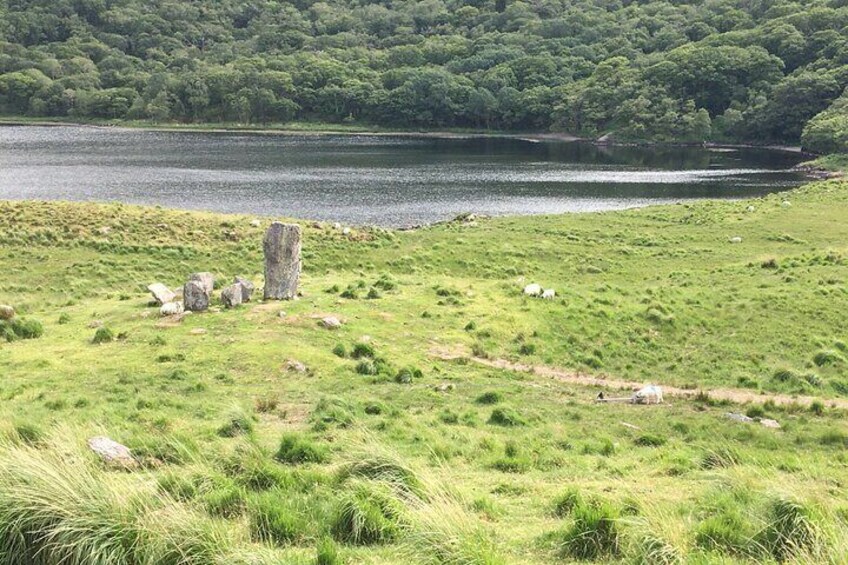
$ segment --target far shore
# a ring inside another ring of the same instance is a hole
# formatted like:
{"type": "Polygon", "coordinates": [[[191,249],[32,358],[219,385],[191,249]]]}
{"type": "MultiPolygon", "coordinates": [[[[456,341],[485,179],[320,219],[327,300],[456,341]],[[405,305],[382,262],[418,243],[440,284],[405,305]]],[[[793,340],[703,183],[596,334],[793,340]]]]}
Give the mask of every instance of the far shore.
{"type": "Polygon", "coordinates": [[[624,146],[643,147],[695,147],[700,146],[710,149],[763,149],[816,156],[799,146],[767,144],[707,142],[703,143],[684,142],[606,141],[599,143],[595,140],[578,136],[565,132],[519,132],[499,130],[447,129],[439,130],[397,130],[365,125],[348,125],[317,122],[297,122],[285,124],[269,124],[264,126],[221,123],[197,124],[161,123],[138,121],[108,120],[95,120],[87,121],[17,117],[0,117],[0,126],[65,126],[169,132],[206,133],[242,133],[262,135],[323,135],[354,136],[361,135],[395,137],[453,139],[502,138],[523,140],[531,142],[587,142],[603,147],[620,147],[624,146]]]}

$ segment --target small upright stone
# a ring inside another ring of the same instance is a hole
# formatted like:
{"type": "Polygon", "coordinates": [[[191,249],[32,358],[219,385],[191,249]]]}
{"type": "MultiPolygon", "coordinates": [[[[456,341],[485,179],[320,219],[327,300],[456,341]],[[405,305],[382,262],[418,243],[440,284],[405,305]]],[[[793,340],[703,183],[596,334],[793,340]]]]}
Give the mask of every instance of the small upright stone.
{"type": "Polygon", "coordinates": [[[264,299],[290,300],[296,298],[301,268],[301,227],[297,225],[274,222],[267,231],[263,243],[265,259],[265,280],[264,299]]]}
{"type": "Polygon", "coordinates": [[[226,308],[233,308],[242,304],[243,290],[241,283],[236,283],[229,286],[224,289],[221,294],[221,301],[226,308]]]}
{"type": "Polygon", "coordinates": [[[253,293],[255,289],[255,285],[247,279],[242,277],[236,276],[233,282],[242,286],[242,303],[250,302],[253,293]]]}
{"type": "Polygon", "coordinates": [[[154,283],[146,287],[150,292],[159,306],[175,301],[176,294],[163,284],[159,283],[154,283]]]}
{"type": "Polygon", "coordinates": [[[204,290],[208,296],[211,296],[214,290],[214,277],[211,273],[207,272],[200,272],[190,274],[189,281],[199,282],[204,290]]]}
{"type": "Polygon", "coordinates": [[[190,311],[205,311],[209,306],[209,295],[202,283],[195,280],[191,280],[185,284],[183,292],[183,301],[185,310],[190,311]]]}
{"type": "Polygon", "coordinates": [[[12,320],[15,316],[15,311],[13,307],[8,305],[0,305],[0,320],[6,320],[4,321],[12,320]]]}
{"type": "Polygon", "coordinates": [[[181,314],[184,312],[183,302],[175,301],[177,302],[169,302],[162,305],[160,309],[160,316],[173,316],[181,314]]]}

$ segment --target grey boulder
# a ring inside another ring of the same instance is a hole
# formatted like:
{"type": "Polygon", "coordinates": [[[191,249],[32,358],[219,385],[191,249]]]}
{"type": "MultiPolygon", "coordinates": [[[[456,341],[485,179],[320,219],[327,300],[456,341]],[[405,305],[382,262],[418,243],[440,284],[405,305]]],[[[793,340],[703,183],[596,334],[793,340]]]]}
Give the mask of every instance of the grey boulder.
{"type": "Polygon", "coordinates": [[[8,305],[0,305],[0,320],[7,320],[5,321],[11,320],[16,316],[15,311],[13,307],[8,305]]]}
{"type": "Polygon", "coordinates": [[[226,308],[232,308],[242,304],[243,298],[243,288],[240,283],[236,283],[229,286],[224,289],[221,294],[221,301],[226,308]]]}
{"type": "Polygon", "coordinates": [[[183,301],[185,310],[190,311],[204,311],[208,309],[210,300],[210,295],[201,282],[194,280],[190,280],[184,285],[183,296],[183,301]]]}
{"type": "Polygon", "coordinates": [[[241,302],[244,303],[250,302],[252,296],[255,289],[255,285],[249,280],[245,278],[237,276],[234,280],[234,283],[241,285],[242,289],[242,297],[241,302]]]}
{"type": "Polygon", "coordinates": [[[148,291],[150,292],[159,306],[175,301],[176,294],[163,284],[159,283],[153,283],[147,287],[148,291]]]}
{"type": "Polygon", "coordinates": [[[190,274],[189,281],[199,282],[202,286],[208,296],[211,296],[214,290],[214,277],[211,273],[207,272],[200,272],[190,274]]]}
{"type": "Polygon", "coordinates": [[[263,248],[265,260],[265,280],[264,299],[290,300],[297,297],[299,278],[301,270],[301,229],[299,225],[274,222],[267,230],[263,243],[263,248]]]}

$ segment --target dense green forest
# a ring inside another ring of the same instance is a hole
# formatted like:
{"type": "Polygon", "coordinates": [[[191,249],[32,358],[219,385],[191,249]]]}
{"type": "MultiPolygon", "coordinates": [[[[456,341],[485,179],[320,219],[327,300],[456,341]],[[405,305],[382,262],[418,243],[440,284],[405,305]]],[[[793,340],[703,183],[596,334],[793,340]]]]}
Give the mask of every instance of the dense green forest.
{"type": "Polygon", "coordinates": [[[841,97],[848,83],[848,0],[662,0],[325,0],[0,0],[0,112],[10,115],[59,116],[193,122],[281,123],[293,120],[360,123],[402,128],[475,128],[564,131],[585,136],[611,135],[622,140],[686,141],[721,140],[795,143],[802,139],[811,150],[840,151],[848,147],[848,99],[841,97]]]}

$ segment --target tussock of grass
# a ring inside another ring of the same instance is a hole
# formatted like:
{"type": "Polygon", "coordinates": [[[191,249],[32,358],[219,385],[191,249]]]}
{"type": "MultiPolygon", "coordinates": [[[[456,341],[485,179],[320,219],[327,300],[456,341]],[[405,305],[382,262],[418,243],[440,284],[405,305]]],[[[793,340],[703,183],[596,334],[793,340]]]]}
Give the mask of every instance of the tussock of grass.
{"type": "Polygon", "coordinates": [[[79,439],[66,437],[41,449],[7,443],[0,444],[0,556],[6,563],[96,563],[187,564],[222,563],[237,541],[228,529],[184,507],[138,476],[106,472],[89,457],[82,456],[74,447],[79,439]]]}
{"type": "Polygon", "coordinates": [[[339,503],[331,529],[334,537],[339,540],[348,543],[366,545],[390,542],[396,539],[400,533],[401,524],[404,508],[387,485],[377,482],[364,482],[358,481],[347,484],[339,503]]]}
{"type": "Polygon", "coordinates": [[[315,443],[303,436],[298,434],[291,433],[283,436],[276,454],[275,459],[280,462],[292,464],[315,463],[324,463],[328,458],[328,454],[326,448],[315,443]]]}
{"type": "Polygon", "coordinates": [[[572,508],[570,514],[571,523],[561,532],[559,543],[563,555],[578,559],[594,560],[604,557],[614,557],[620,554],[621,546],[621,528],[619,524],[620,512],[611,504],[601,499],[593,498],[591,499],[579,499],[572,508]]]}

